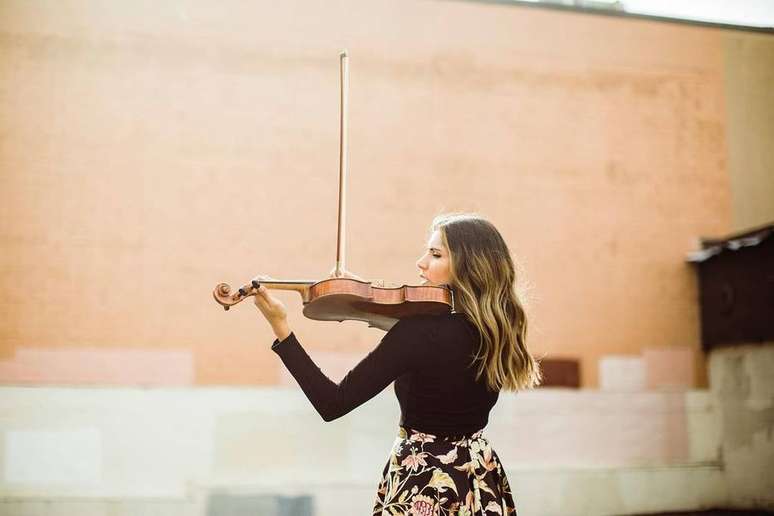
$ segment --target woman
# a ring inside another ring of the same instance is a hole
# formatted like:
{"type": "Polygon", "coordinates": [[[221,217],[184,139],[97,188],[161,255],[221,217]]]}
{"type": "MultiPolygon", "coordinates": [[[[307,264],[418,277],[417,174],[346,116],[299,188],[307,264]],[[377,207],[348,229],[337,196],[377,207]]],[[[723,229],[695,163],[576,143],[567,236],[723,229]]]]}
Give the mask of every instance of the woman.
{"type": "Polygon", "coordinates": [[[374,515],[497,515],[517,514],[505,470],[483,432],[501,390],[531,389],[541,381],[539,365],[526,348],[527,319],[515,290],[515,267],[506,244],[494,225],[473,214],[452,214],[435,217],[425,254],[416,262],[425,285],[446,285],[454,292],[455,308],[450,314],[413,316],[399,320],[375,348],[337,384],[328,379],[312,361],[288,327],[285,307],[261,285],[254,302],[269,322],[277,337],[272,346],[325,422],[341,417],[381,392],[392,382],[402,411],[398,434],[380,481],[373,510],[374,515]]]}

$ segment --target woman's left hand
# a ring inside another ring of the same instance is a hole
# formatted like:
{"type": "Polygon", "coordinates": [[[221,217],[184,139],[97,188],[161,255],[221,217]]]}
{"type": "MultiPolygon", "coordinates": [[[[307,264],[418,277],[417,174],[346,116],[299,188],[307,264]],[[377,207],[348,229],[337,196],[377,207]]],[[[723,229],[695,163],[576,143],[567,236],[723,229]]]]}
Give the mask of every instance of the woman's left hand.
{"type": "MultiPolygon", "coordinates": [[[[266,287],[260,285],[254,297],[254,302],[268,322],[274,327],[287,321],[287,309],[283,302],[271,295],[266,287]]],[[[259,282],[266,281],[270,281],[272,278],[265,276],[258,276],[254,279],[259,282]]]]}

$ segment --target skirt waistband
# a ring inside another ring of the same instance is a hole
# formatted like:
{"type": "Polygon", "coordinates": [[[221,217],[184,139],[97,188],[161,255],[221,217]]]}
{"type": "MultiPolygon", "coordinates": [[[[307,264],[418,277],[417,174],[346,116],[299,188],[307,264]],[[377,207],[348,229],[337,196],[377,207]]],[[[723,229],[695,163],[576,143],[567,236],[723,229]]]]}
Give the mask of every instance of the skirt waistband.
{"type": "Polygon", "coordinates": [[[484,429],[480,429],[473,432],[451,435],[437,435],[423,432],[403,425],[399,425],[398,438],[407,439],[412,441],[429,442],[456,442],[469,439],[478,439],[482,438],[484,429]]]}

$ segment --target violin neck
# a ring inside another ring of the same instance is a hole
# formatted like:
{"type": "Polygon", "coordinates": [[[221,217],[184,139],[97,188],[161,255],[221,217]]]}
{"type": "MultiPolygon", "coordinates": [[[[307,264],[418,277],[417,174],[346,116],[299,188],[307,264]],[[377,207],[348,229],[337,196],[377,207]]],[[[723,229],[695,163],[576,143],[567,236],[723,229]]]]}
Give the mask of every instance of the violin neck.
{"type": "Polygon", "coordinates": [[[338,215],[337,249],[335,270],[332,276],[336,277],[343,277],[345,273],[345,254],[346,232],[345,226],[346,214],[346,181],[348,169],[348,91],[349,79],[347,50],[340,52],[340,74],[341,78],[340,101],[340,127],[339,180],[338,215]]]}
{"type": "Polygon", "coordinates": [[[261,281],[260,284],[268,289],[278,290],[295,291],[299,293],[305,303],[309,301],[310,287],[316,282],[312,280],[274,280],[270,281],[261,281]]]}

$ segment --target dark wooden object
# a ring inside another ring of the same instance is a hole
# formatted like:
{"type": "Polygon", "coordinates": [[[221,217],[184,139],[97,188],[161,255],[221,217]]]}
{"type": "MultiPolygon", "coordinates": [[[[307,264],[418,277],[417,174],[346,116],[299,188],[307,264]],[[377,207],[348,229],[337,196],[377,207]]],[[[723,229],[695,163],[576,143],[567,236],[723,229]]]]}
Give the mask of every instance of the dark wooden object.
{"type": "Polygon", "coordinates": [[[762,227],[720,239],[701,239],[702,249],[689,255],[688,261],[696,264],[698,271],[702,345],[705,351],[724,346],[774,341],[774,224],[762,227]]]}

